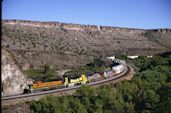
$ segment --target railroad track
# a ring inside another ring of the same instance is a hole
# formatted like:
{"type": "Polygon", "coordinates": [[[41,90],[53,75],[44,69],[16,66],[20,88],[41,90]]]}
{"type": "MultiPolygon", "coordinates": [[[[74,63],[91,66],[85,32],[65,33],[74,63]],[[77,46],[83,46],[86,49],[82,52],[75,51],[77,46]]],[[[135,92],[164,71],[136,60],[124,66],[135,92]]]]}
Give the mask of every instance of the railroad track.
{"type": "MultiPolygon", "coordinates": [[[[7,105],[18,104],[16,103],[22,102],[34,100],[38,100],[43,97],[49,94],[53,94],[54,95],[59,96],[67,94],[73,94],[71,93],[76,92],[74,91],[82,85],[80,85],[78,86],[70,87],[66,88],[51,90],[42,92],[27,94],[16,95],[3,97],[1,98],[2,106],[7,105]]],[[[126,69],[121,73],[113,77],[105,79],[95,82],[94,82],[87,84],[87,85],[95,87],[97,86],[101,86],[100,85],[108,83],[128,75],[130,73],[131,69],[129,66],[126,66],[126,69]]]]}

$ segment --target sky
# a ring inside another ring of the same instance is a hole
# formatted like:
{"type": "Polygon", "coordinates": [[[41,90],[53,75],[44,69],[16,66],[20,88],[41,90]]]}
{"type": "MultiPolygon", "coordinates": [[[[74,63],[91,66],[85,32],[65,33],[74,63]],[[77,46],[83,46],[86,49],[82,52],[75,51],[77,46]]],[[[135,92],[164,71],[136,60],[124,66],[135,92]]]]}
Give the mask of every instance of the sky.
{"type": "Polygon", "coordinates": [[[94,25],[108,26],[119,27],[133,28],[146,29],[169,28],[171,28],[171,0],[2,0],[2,19],[14,19],[18,20],[41,21],[49,21],[69,23],[77,24],[94,25]]]}

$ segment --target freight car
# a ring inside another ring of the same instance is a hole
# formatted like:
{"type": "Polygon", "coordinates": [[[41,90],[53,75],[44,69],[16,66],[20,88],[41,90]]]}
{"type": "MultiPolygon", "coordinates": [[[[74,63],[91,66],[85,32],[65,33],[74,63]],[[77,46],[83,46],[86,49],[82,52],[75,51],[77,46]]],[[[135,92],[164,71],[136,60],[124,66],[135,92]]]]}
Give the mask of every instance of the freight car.
{"type": "Polygon", "coordinates": [[[94,82],[102,78],[103,78],[105,77],[101,74],[96,73],[92,75],[87,77],[89,83],[90,82],[94,82]]]}
{"type": "Polygon", "coordinates": [[[116,74],[118,74],[122,72],[125,68],[125,65],[121,64],[120,65],[114,66],[112,67],[112,71],[116,74]]]}
{"type": "Polygon", "coordinates": [[[124,61],[119,61],[122,62],[122,63],[116,66],[114,66],[112,67],[112,70],[106,71],[105,72],[102,72],[100,73],[101,77],[103,77],[103,78],[109,78],[117,75],[117,74],[120,74],[121,72],[123,72],[126,67],[126,65],[124,61]],[[123,63],[123,64],[122,64],[123,63]]]}

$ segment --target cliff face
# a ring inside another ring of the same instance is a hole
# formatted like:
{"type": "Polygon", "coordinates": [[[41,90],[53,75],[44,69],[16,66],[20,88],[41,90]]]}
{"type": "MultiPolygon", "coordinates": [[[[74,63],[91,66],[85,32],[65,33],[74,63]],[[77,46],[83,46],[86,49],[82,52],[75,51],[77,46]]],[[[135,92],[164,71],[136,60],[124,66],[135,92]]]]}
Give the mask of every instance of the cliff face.
{"type": "Polygon", "coordinates": [[[153,30],[133,29],[112,27],[100,26],[83,25],[75,24],[67,24],[55,22],[38,22],[32,21],[10,20],[2,21],[2,46],[10,50],[23,68],[23,69],[36,68],[40,68],[47,62],[51,64],[56,67],[70,66],[71,67],[84,65],[92,61],[95,56],[101,57],[112,56],[117,54],[138,55],[151,55],[163,52],[170,51],[171,49],[171,29],[157,29],[153,30]]]}
{"type": "Polygon", "coordinates": [[[22,72],[11,54],[12,53],[10,53],[4,49],[2,49],[2,59],[1,64],[2,68],[1,73],[2,74],[1,77],[2,80],[1,83],[2,92],[1,90],[2,96],[6,96],[19,94],[23,93],[23,91],[27,86],[27,85],[32,83],[32,81],[28,79],[26,75],[22,72]]]}

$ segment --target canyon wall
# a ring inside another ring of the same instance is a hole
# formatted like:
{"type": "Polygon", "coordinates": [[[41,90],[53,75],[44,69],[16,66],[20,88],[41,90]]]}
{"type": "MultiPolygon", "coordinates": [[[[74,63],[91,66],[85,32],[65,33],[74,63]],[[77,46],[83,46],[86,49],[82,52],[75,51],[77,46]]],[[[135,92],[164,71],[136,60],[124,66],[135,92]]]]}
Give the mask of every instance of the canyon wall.
{"type": "Polygon", "coordinates": [[[171,29],[154,29],[150,30],[138,29],[123,28],[115,27],[99,26],[91,25],[69,24],[56,22],[38,22],[34,21],[12,20],[2,20],[2,48],[6,48],[12,53],[13,53],[15,58],[23,70],[41,68],[43,67],[45,63],[50,63],[52,66],[60,68],[63,67],[74,67],[86,65],[88,63],[92,62],[94,57],[99,57],[104,58],[108,56],[113,56],[117,54],[134,55],[152,55],[164,52],[171,51],[171,29]]]}

